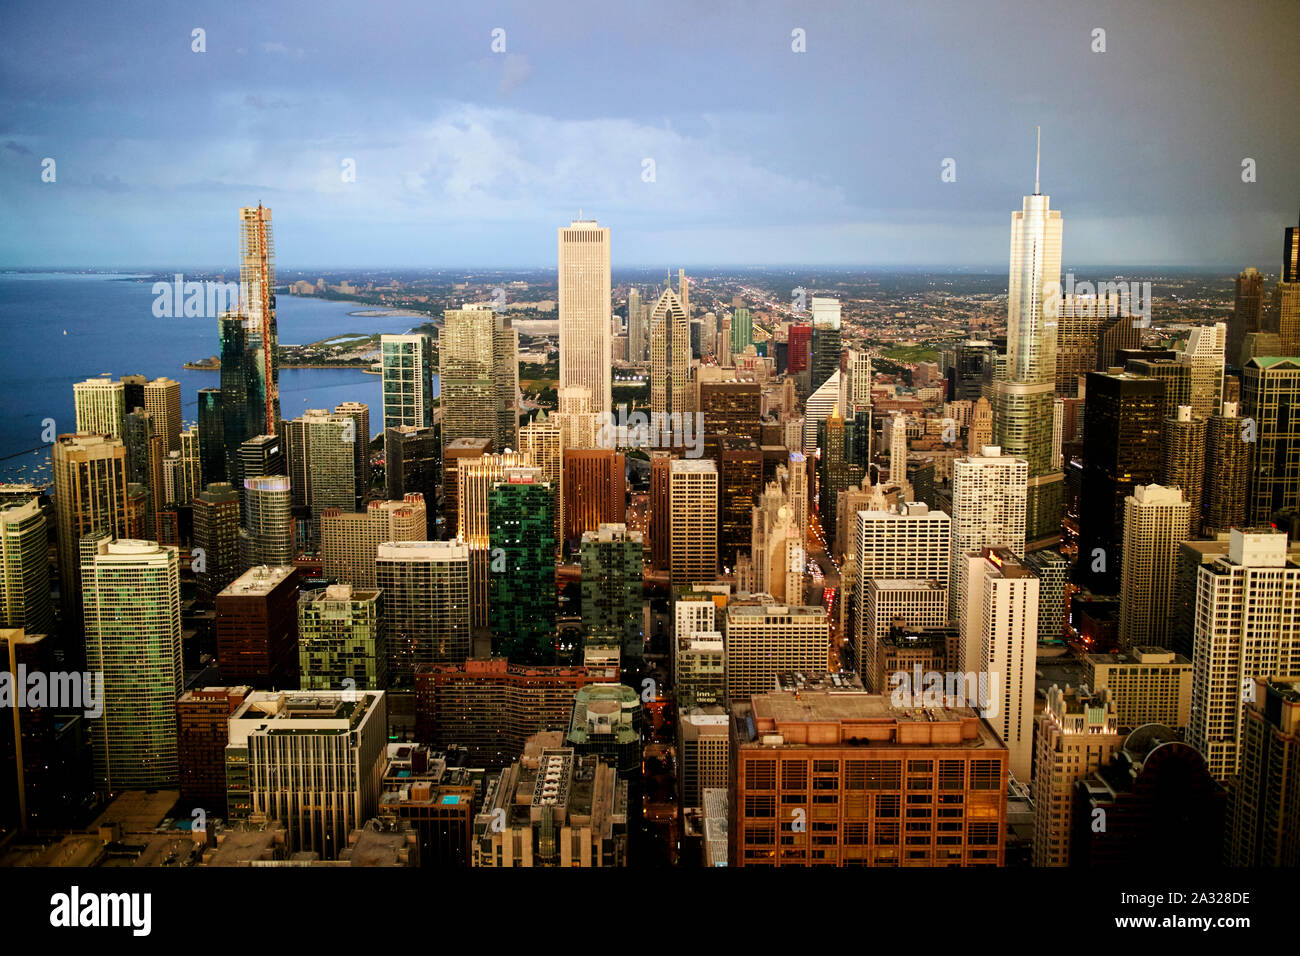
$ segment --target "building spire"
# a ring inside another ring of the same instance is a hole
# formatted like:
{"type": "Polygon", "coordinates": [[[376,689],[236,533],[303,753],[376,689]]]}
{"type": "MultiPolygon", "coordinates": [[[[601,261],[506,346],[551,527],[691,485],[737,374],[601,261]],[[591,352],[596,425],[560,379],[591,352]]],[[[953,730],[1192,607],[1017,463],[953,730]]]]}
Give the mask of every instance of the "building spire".
{"type": "Polygon", "coordinates": [[[1034,195],[1040,195],[1040,174],[1041,152],[1041,126],[1037,126],[1037,133],[1036,169],[1035,174],[1035,188],[1034,195]]]}

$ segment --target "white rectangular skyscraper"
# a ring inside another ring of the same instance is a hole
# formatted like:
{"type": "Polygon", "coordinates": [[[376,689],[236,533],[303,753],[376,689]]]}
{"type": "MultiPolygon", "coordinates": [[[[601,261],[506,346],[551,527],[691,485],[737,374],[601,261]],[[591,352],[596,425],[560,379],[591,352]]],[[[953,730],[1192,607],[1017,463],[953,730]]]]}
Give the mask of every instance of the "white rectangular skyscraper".
{"type": "Polygon", "coordinates": [[[568,227],[558,229],[558,298],[559,320],[559,388],[581,388],[586,390],[591,399],[591,412],[597,415],[611,411],[611,324],[612,320],[611,287],[610,228],[600,228],[596,221],[576,220],[568,227]]]}

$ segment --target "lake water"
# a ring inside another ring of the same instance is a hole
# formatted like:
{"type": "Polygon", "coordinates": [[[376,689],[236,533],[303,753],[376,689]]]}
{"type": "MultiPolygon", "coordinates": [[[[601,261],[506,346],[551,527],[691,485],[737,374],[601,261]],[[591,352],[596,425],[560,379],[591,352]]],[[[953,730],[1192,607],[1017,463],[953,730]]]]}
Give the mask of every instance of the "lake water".
{"type": "MultiPolygon", "coordinates": [[[[141,277],[55,273],[0,273],[0,481],[48,480],[49,450],[25,453],[42,445],[43,420],[52,417],[57,433],[75,431],[73,384],[108,371],[115,378],[128,374],[173,378],[182,384],[182,416],[188,424],[196,418],[197,389],[219,386],[219,372],[183,369],[183,363],[214,355],[219,351],[215,318],[155,318],[151,282],[141,277]]],[[[277,296],[278,339],[284,344],[304,344],[348,333],[403,332],[422,321],[412,316],[355,316],[348,313],[373,309],[367,305],[284,295],[277,296]]],[[[282,369],[279,375],[282,417],[294,418],[307,408],[329,408],[343,401],[360,401],[370,405],[372,432],[381,427],[382,394],[380,377],[355,369],[282,369]]]]}

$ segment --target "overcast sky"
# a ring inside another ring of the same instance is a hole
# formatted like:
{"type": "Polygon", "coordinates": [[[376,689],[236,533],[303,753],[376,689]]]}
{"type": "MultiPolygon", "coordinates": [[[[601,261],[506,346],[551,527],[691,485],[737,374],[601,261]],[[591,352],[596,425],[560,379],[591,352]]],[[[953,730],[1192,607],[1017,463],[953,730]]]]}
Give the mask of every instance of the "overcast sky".
{"type": "Polygon", "coordinates": [[[614,266],[793,264],[1006,267],[1011,212],[1034,187],[1034,126],[1043,126],[1042,189],[1064,216],[1064,262],[1071,264],[1248,266],[1276,273],[1284,228],[1300,218],[1300,44],[1294,0],[1071,2],[683,2],[354,2],[82,3],[6,0],[0,10],[0,266],[231,265],[236,260],[236,208],[260,201],[272,207],[281,267],[554,266],[557,227],[582,214],[611,227],[614,266]],[[44,158],[55,159],[56,182],[41,182],[44,158]],[[192,52],[194,29],[205,30],[206,53],[192,52]],[[956,182],[941,182],[942,163],[954,159],[956,182]],[[1245,158],[1255,160],[1255,183],[1241,181],[1245,158]],[[1096,28],[1105,29],[1105,52],[1092,52],[1096,28]],[[806,53],[792,51],[795,29],[804,30],[806,53]],[[491,50],[497,28],[504,30],[505,53],[491,50]]]}

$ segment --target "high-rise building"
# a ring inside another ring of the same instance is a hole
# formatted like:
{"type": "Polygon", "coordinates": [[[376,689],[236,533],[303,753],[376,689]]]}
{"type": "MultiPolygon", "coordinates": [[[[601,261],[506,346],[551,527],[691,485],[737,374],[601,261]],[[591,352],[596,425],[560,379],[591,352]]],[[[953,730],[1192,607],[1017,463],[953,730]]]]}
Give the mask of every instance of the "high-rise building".
{"type": "Polygon", "coordinates": [[[245,498],[244,519],[239,534],[241,565],[246,569],[261,565],[291,565],[295,555],[292,509],[292,495],[289,478],[282,474],[244,479],[245,498]]]}
{"type": "Polygon", "coordinates": [[[639,797],[643,725],[640,695],[630,687],[612,682],[586,684],[576,692],[565,742],[580,755],[595,754],[615,770],[621,778],[629,780],[632,793],[639,797]]]}
{"type": "Polygon", "coordinates": [[[1060,211],[1050,209],[1050,197],[1040,194],[1037,178],[1034,195],[1024,197],[1022,210],[1013,214],[1012,223],[1008,304],[1008,351],[1005,377],[996,377],[993,385],[994,441],[1009,455],[1025,459],[1028,464],[1026,535],[1032,541],[1060,533],[1063,508],[1063,474],[1052,469],[1052,408],[1056,385],[1056,351],[1060,305],[1060,271],[1062,224],[1060,211]]]}
{"type": "Polygon", "coordinates": [[[956,620],[968,604],[962,589],[962,570],[969,552],[988,547],[1007,548],[1019,557],[1024,556],[1026,537],[1026,493],[1029,464],[1023,459],[1005,453],[997,446],[985,446],[979,453],[953,460],[952,527],[949,576],[950,616],[956,620]]]}
{"type": "Polygon", "coordinates": [[[180,451],[181,417],[181,391],[179,382],[163,377],[147,382],[143,385],[143,406],[153,417],[158,433],[164,437],[166,451],[180,451]]]}
{"type": "Polygon", "coordinates": [[[1023,563],[1039,578],[1038,640],[1040,644],[1059,646],[1064,643],[1066,631],[1066,587],[1071,568],[1069,560],[1057,549],[1044,549],[1025,553],[1023,563]]]}
{"type": "Polygon", "coordinates": [[[303,690],[324,690],[345,688],[351,690],[383,690],[388,684],[388,650],[385,638],[385,620],[381,590],[355,589],[350,585],[342,584],[301,592],[298,597],[297,610],[299,685],[303,690]]]}
{"type": "Polygon", "coordinates": [[[25,503],[8,506],[0,505],[0,628],[20,628],[30,635],[53,634],[54,620],[51,604],[50,573],[48,554],[48,525],[45,511],[40,504],[40,499],[33,497],[25,503]]]}
{"type": "Polygon", "coordinates": [[[668,482],[668,507],[670,530],[668,547],[670,578],[674,585],[709,583],[715,580],[718,572],[718,471],[715,463],[707,459],[673,459],[669,467],[668,482]]]}
{"type": "Polygon", "coordinates": [[[387,541],[377,546],[376,578],[383,595],[383,612],[388,652],[388,678],[390,686],[413,687],[416,668],[425,663],[460,663],[471,656],[469,573],[469,548],[462,541],[387,541]]]}
{"type": "Polygon", "coordinates": [[[239,446],[256,435],[277,435],[280,422],[278,383],[278,341],[276,315],[274,249],[271,227],[271,210],[260,206],[240,209],[240,288],[238,309],[222,314],[218,320],[221,368],[221,414],[227,463],[226,478],[237,485],[247,475],[238,469],[239,446]]]}
{"type": "Polygon", "coordinates": [[[805,414],[803,424],[803,453],[809,457],[814,454],[818,446],[819,425],[829,417],[838,404],[840,387],[840,373],[838,369],[817,389],[809,397],[805,405],[805,414]]]}
{"type": "Polygon", "coordinates": [[[315,851],[323,860],[334,860],[348,845],[348,835],[376,813],[387,742],[386,698],[382,692],[350,690],[339,691],[253,692],[231,716],[226,754],[228,816],[237,820],[259,815],[282,824],[286,830],[286,852],[315,851]]]}
{"type": "Polygon", "coordinates": [[[1187,538],[1189,505],[1180,489],[1154,485],[1136,486],[1132,494],[1125,499],[1119,615],[1119,641],[1121,650],[1128,651],[1137,646],[1167,647],[1171,634],[1174,583],[1179,543],[1187,538]]]}
{"type": "Polygon", "coordinates": [[[1177,361],[1189,367],[1189,402],[1196,416],[1206,418],[1218,411],[1223,400],[1225,370],[1226,326],[1224,322],[1192,328],[1185,349],[1176,353],[1177,361]]]}
{"type": "Polygon", "coordinates": [[[377,586],[376,565],[376,550],[385,542],[421,542],[428,537],[426,505],[422,495],[412,493],[397,501],[371,501],[363,514],[327,509],[321,515],[322,572],[328,578],[360,588],[373,588],[377,586]]]}
{"type": "Polygon", "coordinates": [[[472,627],[488,627],[491,584],[489,573],[491,555],[489,505],[493,486],[505,478],[506,470],[531,466],[531,462],[524,454],[512,453],[488,454],[476,459],[461,458],[457,468],[457,520],[456,537],[467,543],[470,549],[470,583],[472,627]]]}
{"type": "Polygon", "coordinates": [[[874,866],[1002,866],[1006,828],[1007,751],[976,711],[966,707],[917,708],[892,706],[890,698],[832,686],[763,692],[730,704],[734,789],[729,832],[731,866],[867,865],[874,866]],[[955,798],[941,803],[938,816],[915,813],[938,793],[955,798]],[[832,821],[826,807],[836,807],[832,821]]]}
{"type": "Polygon", "coordinates": [[[1083,480],[1081,487],[1079,565],[1095,592],[1114,594],[1120,582],[1121,545],[1124,501],[1137,486],[1154,483],[1159,477],[1161,460],[1160,431],[1163,384],[1160,380],[1123,373],[1113,374],[1094,372],[1087,376],[1084,436],[1083,480]]]}
{"type": "Polygon", "coordinates": [[[123,438],[125,414],[131,409],[126,408],[123,383],[107,377],[100,377],[73,384],[77,433],[97,434],[115,438],[123,438]]]}
{"type": "Polygon", "coordinates": [[[516,398],[518,373],[517,334],[509,318],[496,312],[490,306],[478,304],[446,311],[439,341],[439,388],[443,445],[460,438],[491,438],[495,448],[514,449],[518,443],[516,398]]]}
{"type": "Polygon", "coordinates": [[[787,372],[793,375],[810,369],[812,329],[811,324],[794,324],[789,327],[788,334],[788,347],[787,372]]]}
{"type": "Polygon", "coordinates": [[[1244,366],[1242,351],[1247,334],[1263,331],[1263,276],[1254,267],[1243,270],[1236,278],[1234,308],[1231,318],[1227,324],[1226,355],[1228,363],[1238,367],[1244,366]]]}
{"type": "Polygon", "coordinates": [[[1165,419],[1162,428],[1162,464],[1159,482],[1165,486],[1177,488],[1182,492],[1189,506],[1188,525],[1184,532],[1185,539],[1196,538],[1200,532],[1204,495],[1208,424],[1206,419],[1194,416],[1191,406],[1178,406],[1174,415],[1165,419]]]}
{"type": "Polygon", "coordinates": [[[658,572],[668,571],[670,567],[671,510],[670,503],[671,465],[675,459],[671,451],[651,451],[650,463],[651,467],[649,503],[648,501],[649,521],[650,552],[652,567],[658,572]]]}
{"type": "Polygon", "coordinates": [[[433,343],[430,337],[417,333],[381,335],[381,369],[383,393],[383,430],[402,426],[421,428],[433,426],[432,401],[434,397],[432,379],[434,367],[433,343]]]}
{"type": "Polygon", "coordinates": [[[370,452],[371,433],[370,426],[369,406],[365,403],[348,401],[338,404],[334,410],[334,414],[346,416],[353,421],[354,482],[356,490],[355,510],[364,510],[366,497],[371,485],[372,471],[370,452]]]}
{"type": "Polygon", "coordinates": [[[829,624],[825,607],[760,604],[738,604],[733,602],[728,605],[723,616],[723,635],[726,659],[726,691],[729,698],[737,700],[749,695],[762,693],[774,686],[779,674],[788,673],[820,674],[826,672],[829,661],[829,624]]]}
{"type": "Polygon", "coordinates": [[[416,734],[422,739],[432,740],[436,747],[465,746],[474,765],[494,770],[506,768],[522,749],[526,739],[536,732],[568,730],[575,691],[591,682],[618,680],[617,669],[515,665],[500,657],[489,659],[470,659],[458,663],[419,665],[416,669],[416,734]]]}
{"type": "Polygon", "coordinates": [[[1246,702],[1242,725],[1240,774],[1229,786],[1225,861],[1229,866],[1294,868],[1300,864],[1300,846],[1294,836],[1300,826],[1300,800],[1294,768],[1300,755],[1300,681],[1267,679],[1257,679],[1246,702]]]}
{"type": "Polygon", "coordinates": [[[241,513],[247,515],[247,485],[242,483],[249,479],[267,476],[289,476],[288,463],[283,441],[278,434],[263,434],[252,437],[240,444],[236,456],[237,473],[242,476],[241,483],[241,513]]]}
{"type": "Polygon", "coordinates": [[[812,336],[811,347],[811,371],[810,388],[814,392],[840,368],[841,350],[841,305],[839,299],[814,296],[811,300],[812,336]]]}
{"type": "Polygon", "coordinates": [[[763,451],[754,439],[744,436],[725,434],[717,435],[718,449],[714,459],[718,465],[719,483],[719,512],[718,537],[719,559],[725,568],[735,568],[740,556],[752,546],[752,513],[762,493],[764,461],[763,451]]]}
{"type": "Polygon", "coordinates": [[[183,687],[179,566],[178,550],[153,541],[84,539],[80,554],[84,609],[87,668],[103,674],[102,714],[91,721],[95,786],[101,793],[127,789],[157,789],[175,785],[178,773],[176,701],[183,687]]]}
{"type": "Polygon", "coordinates": [[[224,590],[240,573],[239,534],[240,520],[238,495],[230,484],[225,482],[213,482],[193,500],[193,534],[194,548],[192,560],[200,600],[210,605],[220,591],[224,590]]]}
{"type": "Polygon", "coordinates": [[[610,229],[599,227],[595,220],[574,220],[569,227],[558,228],[559,388],[582,388],[591,404],[591,412],[599,415],[611,412],[611,325],[612,317],[611,286],[610,229]]]}
{"type": "Polygon", "coordinates": [[[749,308],[738,307],[733,309],[731,316],[731,352],[737,355],[743,352],[748,346],[753,345],[753,321],[749,308]]]}
{"type": "Polygon", "coordinates": [[[726,789],[730,783],[729,731],[730,720],[725,708],[716,704],[690,708],[681,714],[678,724],[678,774],[680,802],[682,807],[702,807],[704,790],[712,788],[726,789]]]}
{"type": "Polygon", "coordinates": [[[1245,524],[1251,446],[1246,440],[1245,423],[1238,413],[1238,403],[1224,402],[1220,413],[1213,414],[1208,421],[1206,439],[1204,447],[1206,463],[1204,475],[1204,510],[1203,529],[1207,537],[1245,524]]]}
{"type": "MultiPolygon", "coordinates": [[[[1260,525],[1268,525],[1279,511],[1300,508],[1300,414],[1294,410],[1300,409],[1300,357],[1255,357],[1245,364],[1242,381],[1242,416],[1253,423],[1246,521],[1260,525]]],[[[1243,435],[1249,436],[1252,430],[1248,428],[1243,435]]]]}
{"type": "Polygon", "coordinates": [[[649,325],[650,345],[651,411],[653,415],[682,415],[688,412],[688,383],[691,361],[688,316],[682,301],[680,289],[676,292],[669,286],[663,292],[650,313],[649,325]]]}
{"type": "Polygon", "coordinates": [[[517,762],[488,780],[482,807],[474,817],[473,867],[620,867],[626,865],[629,809],[628,780],[619,779],[614,768],[594,754],[580,755],[573,748],[564,746],[564,733],[556,732],[531,736],[517,762]]]}
{"type": "Polygon", "coordinates": [[[490,615],[494,651],[516,664],[556,664],[555,643],[557,606],[554,525],[550,509],[553,498],[549,485],[541,480],[539,468],[510,466],[491,487],[488,500],[490,615]]]}
{"type": "MultiPolygon", "coordinates": [[[[64,627],[74,636],[80,629],[82,595],[80,541],[86,535],[103,532],[110,538],[127,537],[127,486],[126,451],[120,439],[94,434],[79,433],[74,435],[60,435],[52,448],[52,457],[60,587],[64,627]]],[[[80,647],[65,647],[74,660],[81,658],[80,647]]]]}
{"type": "Polygon", "coordinates": [[[321,514],[327,507],[351,512],[356,506],[356,482],[355,447],[358,440],[355,420],[350,416],[318,409],[305,411],[298,419],[285,423],[288,451],[288,470],[296,504],[310,506],[316,532],[319,537],[321,514]]]}
{"type": "Polygon", "coordinates": [[[948,591],[933,579],[894,579],[877,577],[864,580],[860,592],[854,595],[860,626],[855,628],[855,645],[853,649],[853,663],[863,678],[864,685],[874,693],[888,693],[891,688],[890,680],[895,671],[886,665],[886,659],[891,656],[890,638],[897,628],[940,629],[948,622],[948,591]]]}
{"type": "Polygon", "coordinates": [[[298,637],[296,607],[299,595],[299,577],[296,569],[288,565],[254,567],[243,573],[217,595],[215,603],[217,658],[221,681],[232,684],[245,684],[264,689],[286,686],[291,683],[297,661],[296,648],[298,637]]]}
{"type": "Polygon", "coordinates": [[[626,500],[625,456],[614,449],[565,449],[563,453],[563,489],[564,541],[577,543],[587,531],[596,531],[601,524],[621,523],[625,520],[626,500]]]}
{"type": "Polygon", "coordinates": [[[620,646],[622,667],[638,670],[644,653],[644,639],[642,621],[642,574],[644,551],[641,533],[627,530],[623,523],[607,523],[583,534],[581,545],[581,619],[588,635],[592,637],[613,637],[620,646]]]}
{"type": "Polygon", "coordinates": [[[1033,861],[1036,867],[1069,866],[1077,782],[1106,765],[1122,743],[1117,710],[1107,691],[1098,688],[1090,696],[1082,688],[1062,690],[1054,683],[1047,691],[1044,711],[1037,721],[1037,754],[1033,784],[1035,819],[1034,824],[1033,861]]]}
{"type": "Polygon", "coordinates": [[[1181,654],[1158,647],[1137,647],[1124,654],[1087,654],[1084,658],[1088,686],[1096,693],[1106,688],[1113,704],[1120,729],[1127,732],[1147,724],[1158,724],[1180,731],[1185,730],[1190,719],[1192,699],[1193,666],[1191,660],[1181,654]]]}
{"type": "Polygon", "coordinates": [[[1039,591],[1039,579],[1009,548],[985,548],[963,554],[964,602],[961,608],[962,672],[987,675],[987,699],[981,702],[984,715],[1010,751],[1009,770],[1023,784],[1031,779],[1039,591]]]}
{"type": "Polygon", "coordinates": [[[554,500],[552,506],[555,519],[555,533],[557,542],[563,544],[563,506],[564,502],[563,487],[564,468],[563,449],[563,430],[557,416],[548,416],[543,409],[534,420],[519,429],[519,450],[524,454],[530,456],[535,466],[541,469],[541,478],[551,485],[554,500]]]}
{"type": "Polygon", "coordinates": [[[200,473],[205,484],[226,480],[225,428],[223,415],[222,392],[220,388],[198,389],[197,430],[201,463],[200,473]]]}
{"type": "Polygon", "coordinates": [[[628,362],[639,363],[646,360],[648,339],[647,332],[647,315],[644,310],[640,290],[634,287],[629,290],[627,310],[628,345],[628,362]]]}
{"type": "Polygon", "coordinates": [[[1300,673],[1300,565],[1287,554],[1287,534],[1263,529],[1233,529],[1228,553],[1199,568],[1193,651],[1193,707],[1187,739],[1204,755],[1211,775],[1218,781],[1238,774],[1244,702],[1254,690],[1254,679],[1300,673]]]}
{"type": "MultiPolygon", "coordinates": [[[[407,494],[420,493],[428,504],[437,501],[441,463],[440,458],[441,451],[438,430],[434,427],[397,426],[386,430],[384,434],[385,476],[385,496],[390,500],[402,500],[407,494]]],[[[461,442],[448,446],[447,462],[453,459],[451,448],[461,442]]],[[[450,469],[444,481],[454,479],[454,470],[450,469]]],[[[453,488],[448,494],[455,502],[454,481],[453,488]]],[[[454,525],[451,530],[453,536],[455,531],[454,525]]]]}
{"type": "Polygon", "coordinates": [[[182,811],[203,808],[209,815],[224,816],[226,811],[225,752],[229,739],[229,718],[252,691],[251,687],[243,685],[231,687],[205,687],[185,691],[177,701],[178,771],[182,811]]]}

